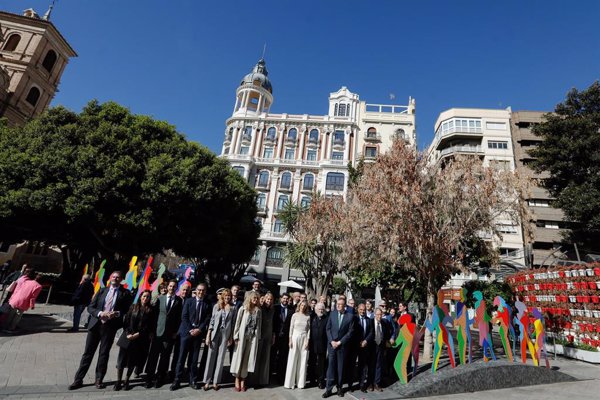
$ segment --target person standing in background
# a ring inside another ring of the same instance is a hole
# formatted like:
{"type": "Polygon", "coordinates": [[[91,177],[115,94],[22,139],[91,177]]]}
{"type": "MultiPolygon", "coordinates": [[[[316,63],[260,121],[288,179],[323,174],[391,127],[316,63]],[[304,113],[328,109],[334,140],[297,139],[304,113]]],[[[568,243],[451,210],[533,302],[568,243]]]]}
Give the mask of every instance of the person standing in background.
{"type": "Polygon", "coordinates": [[[308,370],[309,380],[320,389],[324,389],[325,385],[327,366],[327,339],[326,326],[328,317],[325,311],[325,303],[316,303],[314,314],[311,318],[309,345],[309,365],[308,370]]]}
{"type": "Polygon", "coordinates": [[[77,332],[79,331],[81,315],[85,309],[90,303],[92,299],[94,293],[94,289],[93,284],[91,281],[91,276],[88,274],[84,274],[81,280],[79,285],[73,294],[71,300],[74,308],[73,315],[73,327],[67,330],[67,332],[77,332]]]}
{"type": "Polygon", "coordinates": [[[264,297],[263,303],[261,307],[262,320],[261,327],[261,337],[259,343],[257,361],[257,366],[255,372],[248,377],[249,382],[256,383],[256,387],[267,386],[270,382],[270,371],[271,349],[275,342],[275,336],[273,328],[275,316],[274,297],[272,293],[268,292],[264,297]]]}

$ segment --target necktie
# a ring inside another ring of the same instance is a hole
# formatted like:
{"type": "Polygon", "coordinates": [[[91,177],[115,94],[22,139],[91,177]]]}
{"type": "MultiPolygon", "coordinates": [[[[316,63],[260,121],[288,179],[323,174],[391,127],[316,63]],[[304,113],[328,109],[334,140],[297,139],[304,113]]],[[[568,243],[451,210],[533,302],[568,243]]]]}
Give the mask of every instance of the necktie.
{"type": "Polygon", "coordinates": [[[168,299],[166,311],[169,312],[172,305],[173,297],[171,296],[169,296],[168,299]]]}
{"type": "Polygon", "coordinates": [[[196,305],[195,315],[195,319],[194,324],[196,327],[199,326],[201,310],[201,300],[197,300],[196,305]]]}
{"type": "Polygon", "coordinates": [[[107,296],[105,299],[104,307],[103,311],[108,312],[112,311],[115,293],[115,289],[111,288],[110,288],[107,296]]]}
{"type": "Polygon", "coordinates": [[[366,326],[364,317],[361,317],[361,321],[364,334],[366,337],[366,326]]]}
{"type": "Polygon", "coordinates": [[[343,318],[343,314],[342,313],[338,313],[338,328],[341,327],[342,322],[343,318]]]}
{"type": "Polygon", "coordinates": [[[380,322],[377,321],[376,324],[376,336],[375,341],[376,339],[376,344],[379,345],[381,344],[381,327],[380,322]]]}

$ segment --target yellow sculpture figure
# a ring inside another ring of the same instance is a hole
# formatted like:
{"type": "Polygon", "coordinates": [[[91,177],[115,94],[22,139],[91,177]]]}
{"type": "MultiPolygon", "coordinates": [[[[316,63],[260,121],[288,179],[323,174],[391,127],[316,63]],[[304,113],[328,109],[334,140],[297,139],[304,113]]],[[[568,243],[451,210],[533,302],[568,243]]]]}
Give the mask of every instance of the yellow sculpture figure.
{"type": "Polygon", "coordinates": [[[544,356],[546,368],[550,368],[548,357],[545,348],[545,333],[544,322],[542,314],[538,308],[533,308],[532,312],[535,319],[534,321],[535,343],[534,342],[535,355],[538,361],[541,360],[542,351],[544,356]]]}

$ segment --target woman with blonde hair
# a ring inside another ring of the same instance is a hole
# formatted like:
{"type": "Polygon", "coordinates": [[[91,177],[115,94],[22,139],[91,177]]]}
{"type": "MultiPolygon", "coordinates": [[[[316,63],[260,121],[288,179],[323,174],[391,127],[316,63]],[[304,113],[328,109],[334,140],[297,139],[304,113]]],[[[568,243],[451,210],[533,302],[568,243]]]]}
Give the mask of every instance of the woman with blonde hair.
{"type": "Polygon", "coordinates": [[[310,325],[309,307],[306,301],[302,301],[296,306],[296,311],[292,316],[290,325],[289,340],[289,344],[290,352],[289,352],[284,385],[285,388],[293,389],[296,385],[300,389],[304,389],[306,382],[306,377],[308,353],[310,325]]]}
{"type": "Polygon", "coordinates": [[[207,361],[203,380],[205,383],[203,389],[208,390],[212,382],[214,390],[219,390],[219,384],[222,380],[222,373],[225,356],[228,348],[233,343],[233,323],[235,320],[235,309],[231,303],[232,299],[232,292],[228,289],[224,289],[218,293],[218,300],[213,309],[208,331],[206,337],[205,344],[208,349],[207,361]]]}
{"type": "Polygon", "coordinates": [[[270,368],[271,348],[274,343],[275,337],[273,332],[274,314],[274,298],[273,293],[269,292],[262,296],[261,311],[262,316],[261,329],[261,335],[258,350],[257,365],[255,369],[255,372],[248,377],[248,382],[262,387],[269,384],[270,372],[270,368]]]}
{"type": "Polygon", "coordinates": [[[230,371],[235,377],[235,392],[246,392],[245,380],[249,372],[255,372],[258,349],[258,344],[261,337],[262,314],[259,303],[261,298],[257,292],[250,292],[245,299],[243,307],[237,313],[235,326],[233,334],[233,338],[235,345],[230,371]]]}

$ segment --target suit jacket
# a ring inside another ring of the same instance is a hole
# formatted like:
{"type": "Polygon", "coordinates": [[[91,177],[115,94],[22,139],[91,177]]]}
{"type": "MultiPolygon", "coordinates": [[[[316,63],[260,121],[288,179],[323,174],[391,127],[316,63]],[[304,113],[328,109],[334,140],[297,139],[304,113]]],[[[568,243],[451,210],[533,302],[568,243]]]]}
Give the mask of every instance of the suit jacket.
{"type": "MultiPolygon", "coordinates": [[[[121,286],[117,290],[116,299],[113,307],[113,311],[120,311],[120,316],[106,322],[107,325],[116,330],[122,327],[125,314],[127,313],[132,302],[132,298],[130,292],[121,286]]],[[[103,311],[106,298],[109,292],[110,287],[106,287],[99,290],[90,303],[87,308],[90,318],[88,325],[88,329],[92,329],[96,324],[101,323],[98,317],[98,314],[103,311]]]]}
{"type": "Polygon", "coordinates": [[[364,318],[366,332],[362,325],[360,316],[356,315],[355,320],[355,328],[356,336],[359,346],[362,341],[367,340],[367,347],[370,347],[374,342],[374,323],[372,319],[368,318],[365,313],[364,318]]]}
{"type": "Polygon", "coordinates": [[[311,318],[310,333],[310,339],[309,341],[310,351],[316,354],[325,354],[327,350],[327,334],[326,330],[327,322],[329,318],[327,314],[320,318],[316,314],[311,318]]]}
{"type": "Polygon", "coordinates": [[[159,296],[155,304],[157,316],[156,335],[158,337],[165,337],[169,339],[173,338],[177,334],[181,321],[183,303],[181,298],[173,293],[173,298],[171,307],[167,312],[167,306],[168,300],[167,295],[163,295],[159,296]]]}
{"type": "MultiPolygon", "coordinates": [[[[392,328],[390,323],[387,319],[383,318],[381,320],[382,340],[380,346],[386,346],[386,345],[389,341],[392,336],[392,328]]],[[[373,342],[377,345],[375,342],[375,325],[376,321],[374,319],[373,322],[373,342]]]]}
{"type": "Polygon", "coordinates": [[[218,309],[218,304],[213,305],[212,315],[210,321],[209,328],[211,331],[210,339],[213,343],[220,328],[223,336],[231,340],[233,336],[233,325],[235,324],[237,311],[233,305],[228,312],[224,311],[226,310],[218,309]],[[222,330],[221,327],[221,326],[225,327],[222,330]]]}
{"type": "Polygon", "coordinates": [[[202,301],[200,313],[200,319],[196,327],[194,325],[194,321],[196,313],[196,307],[197,297],[192,297],[187,299],[183,305],[183,309],[179,331],[180,337],[186,337],[190,335],[189,331],[194,328],[200,329],[201,333],[200,337],[204,336],[211,318],[212,308],[206,297],[202,301]]]}
{"type": "Polygon", "coordinates": [[[71,299],[73,305],[85,305],[85,306],[89,305],[94,294],[94,287],[91,281],[85,281],[84,283],[80,284],[74,292],[71,299]]]}
{"type": "Polygon", "coordinates": [[[346,346],[352,338],[354,331],[354,315],[346,312],[343,313],[341,325],[338,324],[338,310],[334,310],[330,312],[326,328],[327,335],[329,346],[332,341],[341,341],[341,346],[346,346]]]}
{"type": "Polygon", "coordinates": [[[282,319],[282,307],[284,307],[280,304],[275,306],[274,317],[274,331],[278,337],[284,337],[286,340],[286,344],[288,339],[290,327],[291,319],[294,312],[290,306],[287,306],[287,315],[285,319],[282,319]]]}

